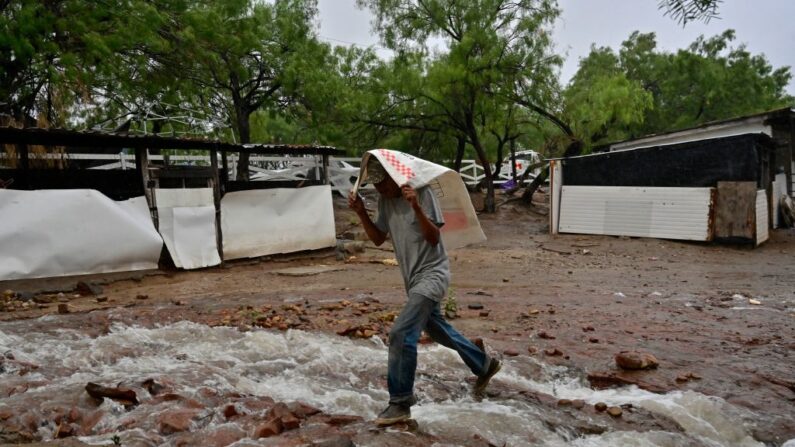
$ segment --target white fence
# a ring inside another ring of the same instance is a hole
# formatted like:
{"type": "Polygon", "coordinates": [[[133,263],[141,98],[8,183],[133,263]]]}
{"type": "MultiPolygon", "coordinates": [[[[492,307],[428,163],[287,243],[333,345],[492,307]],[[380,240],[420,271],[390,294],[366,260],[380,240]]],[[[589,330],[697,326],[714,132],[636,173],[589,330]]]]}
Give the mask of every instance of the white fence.
{"type": "MultiPolygon", "coordinates": [[[[250,181],[260,181],[321,179],[322,156],[250,156],[249,161],[250,181]]],[[[106,163],[88,169],[108,170],[119,169],[135,169],[135,154],[61,154],[57,153],[39,154],[31,153],[28,157],[32,160],[48,160],[57,161],[80,160],[102,162],[106,163]]],[[[360,157],[329,157],[329,180],[333,190],[345,195],[351,189],[359,172],[360,157]]],[[[210,166],[210,155],[158,155],[150,154],[148,158],[150,162],[163,163],[170,165],[183,165],[210,166]]],[[[485,178],[483,167],[474,160],[463,160],[460,174],[465,183],[470,186],[475,186],[485,178]]],[[[228,170],[229,178],[235,178],[239,156],[231,153],[228,157],[228,170]]],[[[501,172],[494,184],[501,185],[512,180],[511,172],[501,172]]],[[[0,167],[7,155],[0,153],[0,167]]],[[[366,188],[372,188],[369,184],[366,188]]]]}

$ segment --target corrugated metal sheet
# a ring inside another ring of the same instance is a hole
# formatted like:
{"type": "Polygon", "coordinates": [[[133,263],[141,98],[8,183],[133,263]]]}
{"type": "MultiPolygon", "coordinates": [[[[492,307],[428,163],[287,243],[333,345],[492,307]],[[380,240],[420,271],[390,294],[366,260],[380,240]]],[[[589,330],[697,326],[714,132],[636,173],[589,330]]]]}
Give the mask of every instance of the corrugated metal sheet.
{"type": "Polygon", "coordinates": [[[559,231],[563,233],[577,233],[615,235],[705,241],[712,240],[712,211],[714,188],[629,187],[567,186],[563,185],[562,189],[559,231]]]}
{"type": "Polygon", "coordinates": [[[768,216],[767,195],[765,190],[760,190],[757,192],[756,207],[756,244],[757,246],[769,239],[769,227],[768,216]]]}

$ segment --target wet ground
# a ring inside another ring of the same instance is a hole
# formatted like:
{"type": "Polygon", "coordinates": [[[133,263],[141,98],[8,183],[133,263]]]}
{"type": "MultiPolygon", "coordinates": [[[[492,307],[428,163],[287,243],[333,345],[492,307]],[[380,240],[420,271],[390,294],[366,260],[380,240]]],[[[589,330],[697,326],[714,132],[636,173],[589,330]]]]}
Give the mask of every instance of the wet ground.
{"type": "MultiPolygon", "coordinates": [[[[487,243],[450,252],[458,317],[451,322],[469,338],[482,338],[488,350],[506,362],[485,397],[470,396],[472,377],[452,352],[429,343],[421,345],[417,386],[420,404],[412,410],[418,425],[379,431],[370,422],[385,403],[385,333],[405,297],[398,268],[382,261],[394,257],[387,247],[352,250],[343,256],[332,251],[229,263],[224,267],[197,271],[83,278],[100,284],[102,291],[56,294],[57,289],[71,289],[75,281],[56,280],[1,283],[0,289],[36,292],[0,315],[0,366],[0,442],[47,441],[62,435],[88,444],[157,445],[328,445],[383,445],[778,446],[795,437],[795,233],[791,230],[773,232],[773,239],[759,248],[611,237],[546,234],[546,217],[510,202],[495,215],[481,215],[487,243]],[[660,363],[656,369],[632,372],[617,369],[613,356],[626,349],[651,353],[660,363]],[[101,404],[85,392],[87,382],[136,391],[137,406],[106,398],[101,404]],[[260,437],[274,418],[284,421],[281,433],[260,437]],[[599,403],[621,408],[621,416],[611,416],[594,408],[599,403]],[[283,402],[297,423],[279,411],[283,402]],[[299,405],[314,407],[319,413],[308,415],[299,405]]],[[[352,214],[340,208],[337,215],[339,234],[357,235],[352,214]]]]}

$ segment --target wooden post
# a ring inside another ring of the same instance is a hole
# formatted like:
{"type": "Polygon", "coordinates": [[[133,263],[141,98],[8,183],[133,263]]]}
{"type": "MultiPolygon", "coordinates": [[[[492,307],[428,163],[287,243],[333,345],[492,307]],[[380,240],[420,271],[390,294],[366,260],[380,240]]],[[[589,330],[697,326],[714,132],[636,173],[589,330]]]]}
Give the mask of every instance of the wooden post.
{"type": "Polygon", "coordinates": [[[228,182],[229,182],[229,168],[228,163],[227,152],[223,150],[222,155],[222,166],[223,170],[221,174],[221,183],[222,181],[221,189],[222,195],[225,194],[228,182]]]}
{"type": "Polygon", "coordinates": [[[150,179],[149,171],[148,148],[135,148],[135,157],[136,169],[141,179],[144,190],[144,195],[150,210],[150,214],[156,229],[159,229],[159,217],[157,211],[155,194],[154,193],[154,181],[150,179]]]}
{"type": "Polygon", "coordinates": [[[224,261],[223,240],[221,222],[221,194],[218,169],[218,158],[217,153],[219,149],[216,145],[210,152],[210,159],[212,171],[212,178],[214,199],[215,213],[216,237],[217,246],[222,265],[224,261]]]}
{"type": "Polygon", "coordinates": [[[21,171],[23,177],[20,185],[23,189],[30,190],[31,188],[30,175],[29,170],[30,166],[29,159],[29,149],[27,144],[23,143],[20,143],[16,145],[19,156],[20,163],[19,167],[21,171]]]}
{"type": "Polygon", "coordinates": [[[329,180],[329,155],[327,154],[323,154],[322,157],[322,176],[323,184],[327,185],[330,183],[329,180]]]}

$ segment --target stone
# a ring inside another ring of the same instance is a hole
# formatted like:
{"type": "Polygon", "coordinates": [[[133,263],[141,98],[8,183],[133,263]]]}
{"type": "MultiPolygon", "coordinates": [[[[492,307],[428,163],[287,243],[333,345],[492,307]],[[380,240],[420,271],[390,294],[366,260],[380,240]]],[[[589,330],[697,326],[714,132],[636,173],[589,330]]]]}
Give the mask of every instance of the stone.
{"type": "Polygon", "coordinates": [[[591,343],[599,343],[599,339],[595,337],[589,337],[588,341],[591,343]]]}
{"type": "Polygon", "coordinates": [[[137,294],[136,297],[137,300],[145,300],[149,299],[149,296],[146,294],[137,294]]]}
{"type": "Polygon", "coordinates": [[[358,416],[350,415],[333,415],[328,418],[327,423],[330,425],[337,426],[348,425],[353,423],[363,421],[362,417],[358,416]]]}
{"type": "Polygon", "coordinates": [[[550,356],[561,356],[564,354],[559,349],[555,348],[550,348],[544,350],[545,355],[550,356]]]}
{"type": "Polygon", "coordinates": [[[260,425],[255,428],[254,433],[252,437],[255,439],[274,436],[282,433],[282,427],[281,422],[278,418],[274,418],[260,425]]]}
{"type": "Polygon", "coordinates": [[[649,353],[637,351],[622,351],[615,355],[615,361],[618,367],[627,370],[637,370],[657,368],[659,364],[658,360],[653,355],[649,353]]]}
{"type": "Polygon", "coordinates": [[[90,382],[85,387],[86,391],[91,397],[100,401],[105,397],[118,401],[124,405],[138,405],[138,402],[136,394],[133,390],[119,387],[114,388],[106,387],[90,382]]]}
{"type": "Polygon", "coordinates": [[[567,406],[571,405],[572,401],[568,399],[559,399],[557,403],[558,406],[567,406]]]}
{"type": "Polygon", "coordinates": [[[505,356],[514,357],[519,355],[519,353],[516,349],[510,348],[505,350],[504,349],[503,353],[505,356]]]}
{"type": "Polygon", "coordinates": [[[483,305],[479,303],[474,303],[476,304],[469,304],[467,307],[472,310],[480,310],[484,308],[484,306],[483,305]]]}
{"type": "Polygon", "coordinates": [[[311,444],[312,447],[356,447],[356,446],[351,439],[345,436],[340,435],[327,439],[319,441],[316,441],[311,444]]]}
{"type": "Polygon", "coordinates": [[[70,311],[68,303],[59,303],[58,306],[58,313],[61,314],[68,314],[70,311]]]}
{"type": "Polygon", "coordinates": [[[601,402],[594,404],[594,409],[598,412],[603,412],[607,409],[607,405],[605,403],[601,402]]]}
{"type": "Polygon", "coordinates": [[[585,326],[581,329],[585,332],[591,332],[595,330],[593,326],[585,326]]]}
{"type": "Polygon", "coordinates": [[[233,444],[246,437],[246,432],[242,429],[238,427],[228,425],[224,425],[216,428],[208,433],[197,433],[197,435],[201,437],[191,445],[200,445],[210,447],[224,447],[233,444]]]}
{"type": "Polygon", "coordinates": [[[555,339],[556,337],[550,334],[549,334],[545,331],[539,331],[538,334],[537,334],[539,338],[546,339],[555,339]]]}
{"type": "Polygon", "coordinates": [[[481,311],[479,314],[480,317],[488,317],[490,313],[489,311],[483,310],[485,311],[481,311]]]}
{"type": "Polygon", "coordinates": [[[611,406],[606,410],[609,415],[616,418],[621,416],[623,412],[624,411],[620,408],[622,407],[615,406],[611,406]]]}
{"type": "Polygon", "coordinates": [[[572,400],[572,407],[576,409],[580,409],[584,408],[586,402],[580,399],[574,399],[576,400],[572,400]]]}
{"type": "Polygon", "coordinates": [[[485,346],[483,340],[484,339],[477,337],[479,338],[474,338],[470,340],[473,344],[483,351],[485,352],[485,346]]]}
{"type": "Polygon", "coordinates": [[[192,419],[198,414],[198,410],[192,409],[177,409],[175,410],[167,410],[159,415],[158,429],[161,434],[168,435],[175,433],[188,431],[191,427],[192,419]]]}
{"type": "Polygon", "coordinates": [[[288,409],[299,418],[305,418],[321,413],[321,410],[305,403],[295,401],[288,404],[288,409]]]}
{"type": "Polygon", "coordinates": [[[67,303],[71,300],[66,295],[62,293],[58,293],[56,297],[58,302],[61,303],[67,303]]]}
{"type": "Polygon", "coordinates": [[[77,283],[75,288],[75,292],[80,293],[79,294],[84,296],[95,295],[100,295],[104,289],[102,287],[96,284],[92,283],[88,283],[81,281],[77,283]]]}
{"type": "Polygon", "coordinates": [[[364,252],[365,247],[365,243],[362,241],[346,241],[342,243],[342,248],[345,252],[349,254],[360,253],[364,252]]]}
{"type": "Polygon", "coordinates": [[[104,296],[100,296],[96,297],[95,301],[98,303],[108,302],[108,297],[103,295],[104,296]]]}
{"type": "Polygon", "coordinates": [[[233,404],[230,404],[225,407],[224,408],[223,412],[224,416],[227,420],[239,415],[239,414],[236,408],[233,404]]]}
{"type": "Polygon", "coordinates": [[[63,422],[58,425],[55,431],[54,436],[56,438],[64,438],[71,437],[75,435],[75,427],[68,423],[63,422]]]}

